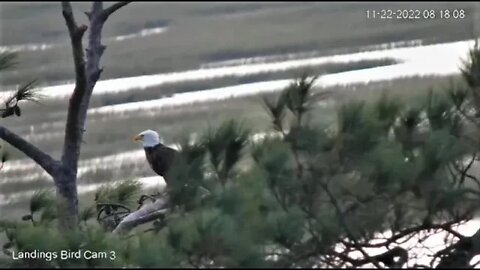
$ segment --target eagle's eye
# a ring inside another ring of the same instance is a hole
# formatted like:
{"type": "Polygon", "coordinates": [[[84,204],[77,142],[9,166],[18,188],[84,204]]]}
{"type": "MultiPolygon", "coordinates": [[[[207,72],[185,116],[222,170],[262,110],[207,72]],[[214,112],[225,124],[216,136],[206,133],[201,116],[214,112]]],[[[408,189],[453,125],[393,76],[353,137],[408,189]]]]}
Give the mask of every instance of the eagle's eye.
{"type": "Polygon", "coordinates": [[[140,141],[144,139],[144,134],[139,134],[135,136],[134,135],[133,140],[135,142],[140,141]]]}

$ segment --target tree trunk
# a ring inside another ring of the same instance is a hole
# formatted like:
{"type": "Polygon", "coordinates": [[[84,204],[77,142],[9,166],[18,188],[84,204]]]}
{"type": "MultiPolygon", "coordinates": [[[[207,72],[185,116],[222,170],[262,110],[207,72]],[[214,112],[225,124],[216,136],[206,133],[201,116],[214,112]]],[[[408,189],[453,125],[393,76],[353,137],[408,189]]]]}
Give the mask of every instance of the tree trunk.
{"type": "Polygon", "coordinates": [[[65,1],[61,3],[63,15],[69,32],[72,48],[72,53],[76,77],[74,89],[70,99],[65,130],[64,148],[61,160],[56,160],[32,144],[6,128],[0,125],[0,137],[32,159],[44,169],[54,180],[57,192],[58,204],[58,217],[63,228],[75,228],[78,222],[77,170],[83,136],[89,103],[95,84],[99,80],[102,70],[99,66],[101,56],[106,48],[101,42],[102,29],[109,16],[130,2],[118,2],[105,9],[102,2],[92,2],[91,12],[85,12],[90,22],[90,27],[83,25],[78,26],[75,20],[71,4],[65,1]],[[85,61],[84,51],[82,40],[84,34],[89,27],[90,31],[87,53],[87,60],[85,61]]]}
{"type": "Polygon", "coordinates": [[[65,130],[64,148],[61,160],[63,171],[54,177],[58,196],[60,203],[59,209],[65,210],[65,212],[61,211],[62,217],[61,225],[67,228],[76,227],[78,220],[77,169],[84,132],[87,119],[87,113],[91,96],[96,83],[99,79],[103,69],[99,67],[100,59],[106,48],[101,42],[102,29],[109,16],[121,7],[125,6],[129,2],[124,2],[116,3],[104,10],[102,2],[93,2],[91,11],[86,13],[90,23],[89,27],[82,25],[78,26],[75,20],[72,8],[69,2],[62,2],[62,11],[70,35],[76,78],[74,90],[70,99],[65,130]],[[84,34],[88,28],[90,29],[87,53],[87,58],[85,62],[84,50],[82,40],[84,34]]]}
{"type": "Polygon", "coordinates": [[[78,203],[77,180],[76,173],[63,173],[58,176],[54,178],[56,184],[57,204],[58,215],[60,215],[59,223],[60,227],[64,228],[71,229],[75,228],[78,223],[78,215],[79,211],[78,207],[78,203]]]}

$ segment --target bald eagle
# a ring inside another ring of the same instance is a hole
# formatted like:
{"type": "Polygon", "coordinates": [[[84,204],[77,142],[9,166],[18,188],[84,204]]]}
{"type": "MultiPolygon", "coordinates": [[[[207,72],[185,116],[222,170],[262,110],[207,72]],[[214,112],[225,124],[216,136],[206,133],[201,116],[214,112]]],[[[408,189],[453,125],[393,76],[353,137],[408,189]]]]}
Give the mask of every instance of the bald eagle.
{"type": "Polygon", "coordinates": [[[168,176],[168,173],[178,155],[177,150],[171,148],[166,146],[160,142],[160,138],[158,133],[152,130],[145,130],[134,137],[133,139],[135,142],[142,141],[147,161],[154,172],[163,177],[166,183],[167,187],[171,186],[170,180],[168,176]]]}

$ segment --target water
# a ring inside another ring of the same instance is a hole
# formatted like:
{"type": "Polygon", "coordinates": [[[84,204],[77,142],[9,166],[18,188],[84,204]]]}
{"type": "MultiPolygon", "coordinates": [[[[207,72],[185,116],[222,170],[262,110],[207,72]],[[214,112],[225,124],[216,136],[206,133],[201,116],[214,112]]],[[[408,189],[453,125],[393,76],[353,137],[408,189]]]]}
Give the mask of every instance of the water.
{"type": "MultiPolygon", "coordinates": [[[[200,80],[206,80],[228,76],[243,76],[268,72],[273,72],[319,65],[327,63],[346,63],[364,60],[377,60],[387,58],[396,59],[400,63],[391,65],[324,75],[317,82],[317,86],[325,87],[329,86],[371,82],[416,76],[430,76],[434,75],[441,76],[458,73],[462,60],[466,58],[468,50],[473,46],[473,40],[462,41],[422,46],[397,48],[383,50],[337,55],[297,60],[290,60],[272,63],[260,63],[229,67],[191,70],[187,71],[162,74],[139,76],[114,79],[99,81],[93,93],[99,94],[125,92],[140,88],[145,88],[170,83],[200,80]]],[[[274,80],[198,91],[173,95],[167,98],[149,101],[145,103],[130,103],[108,106],[92,110],[90,112],[117,112],[123,110],[131,110],[143,106],[154,106],[148,104],[158,104],[159,107],[171,105],[181,105],[193,102],[209,101],[281,90],[288,84],[290,80],[274,80]]],[[[74,87],[73,83],[54,86],[44,87],[41,92],[47,98],[65,98],[70,95],[74,87]]],[[[5,92],[6,96],[12,92],[5,92]]]]}
{"type": "MultiPolygon", "coordinates": [[[[24,44],[14,45],[0,46],[0,52],[9,51],[15,52],[30,51],[42,51],[50,49],[55,47],[69,45],[70,41],[66,39],[64,42],[54,43],[38,43],[24,44]]],[[[108,37],[104,40],[109,41],[121,41],[130,39],[141,38],[154,35],[160,34],[166,31],[168,27],[157,27],[155,28],[146,28],[139,31],[135,33],[125,35],[121,35],[112,37],[108,37]]]]}
{"type": "MultiPolygon", "coordinates": [[[[206,79],[222,76],[233,75],[246,75],[268,71],[277,71],[331,62],[336,63],[366,60],[376,60],[384,58],[394,58],[401,63],[391,65],[329,74],[322,76],[316,81],[315,87],[329,87],[337,85],[343,85],[375,82],[415,76],[444,76],[459,73],[459,69],[469,50],[473,45],[473,40],[414,47],[398,48],[378,51],[364,52],[307,59],[286,61],[278,63],[256,64],[183,72],[179,73],[142,76],[141,82],[137,82],[137,77],[128,78],[130,85],[119,86],[116,80],[105,81],[96,91],[100,92],[121,91],[127,91],[137,86],[145,87],[162,84],[167,82],[206,79]]],[[[195,102],[207,102],[283,90],[292,80],[287,80],[276,80],[252,83],[177,94],[170,97],[153,100],[119,104],[90,109],[89,113],[118,113],[139,110],[159,109],[164,107],[186,105],[195,102]]]]}

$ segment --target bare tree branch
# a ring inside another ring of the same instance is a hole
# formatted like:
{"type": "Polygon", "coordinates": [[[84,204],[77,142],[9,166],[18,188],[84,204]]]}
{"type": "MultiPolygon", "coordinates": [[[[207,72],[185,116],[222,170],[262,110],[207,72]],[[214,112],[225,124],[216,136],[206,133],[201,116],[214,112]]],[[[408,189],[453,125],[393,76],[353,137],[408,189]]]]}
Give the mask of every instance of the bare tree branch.
{"type": "MultiPolygon", "coordinates": [[[[454,232],[451,228],[451,226],[457,224],[463,220],[463,216],[459,219],[457,219],[443,223],[439,224],[423,224],[416,226],[404,229],[398,232],[382,242],[373,244],[369,243],[357,243],[361,245],[361,246],[371,248],[386,247],[393,243],[399,244],[395,242],[409,235],[418,233],[425,230],[437,230],[439,229],[451,233],[458,238],[462,239],[463,235],[454,232]]],[[[341,241],[344,245],[353,247],[355,243],[350,243],[345,241],[341,241]]]]}
{"type": "Polygon", "coordinates": [[[373,258],[376,261],[384,263],[387,266],[391,268],[401,268],[408,260],[408,251],[405,249],[400,247],[396,247],[383,253],[377,255],[371,256],[371,258],[355,259],[351,258],[344,253],[332,252],[332,254],[349,263],[352,264],[353,268],[357,268],[366,264],[370,263],[373,258]],[[396,262],[395,258],[399,258],[396,262]]]}
{"type": "Polygon", "coordinates": [[[107,8],[103,11],[103,14],[104,20],[108,19],[109,16],[116,11],[122,7],[126,5],[132,1],[121,1],[123,2],[118,2],[107,8]]]}
{"type": "Polygon", "coordinates": [[[129,215],[124,218],[114,230],[113,233],[119,233],[127,231],[137,226],[154,220],[160,217],[166,213],[170,209],[168,208],[169,196],[165,195],[154,202],[150,204],[145,205],[138,210],[129,214],[129,215]]]}
{"type": "Polygon", "coordinates": [[[462,238],[454,244],[449,246],[435,254],[434,259],[432,262],[433,263],[436,258],[440,257],[441,259],[439,263],[435,268],[472,268],[469,264],[472,259],[477,255],[480,254],[480,229],[475,234],[470,237],[464,237],[462,238]]]}
{"type": "Polygon", "coordinates": [[[451,163],[456,172],[460,174],[460,178],[458,182],[458,185],[462,185],[464,182],[466,178],[467,178],[473,181],[478,185],[480,186],[480,182],[478,178],[468,173],[475,161],[477,157],[477,153],[473,153],[471,160],[468,162],[467,166],[463,166],[463,164],[459,165],[455,162],[451,163]]]}
{"type": "Polygon", "coordinates": [[[376,268],[382,268],[378,261],[373,257],[370,256],[357,241],[356,238],[348,225],[347,221],[346,221],[340,206],[334,195],[330,190],[328,186],[328,183],[321,183],[321,186],[328,196],[337,213],[337,215],[341,224],[348,236],[353,242],[353,246],[360,252],[361,252],[367,261],[372,263],[376,268]]]}
{"type": "Polygon", "coordinates": [[[99,79],[103,69],[99,67],[100,60],[106,47],[101,44],[102,30],[105,22],[108,16],[120,8],[128,4],[130,2],[123,2],[117,3],[104,10],[102,2],[94,2],[90,11],[86,13],[90,22],[90,28],[86,63],[84,57],[84,52],[81,39],[87,27],[83,25],[78,28],[72,12],[71,6],[69,2],[62,2],[63,13],[69,30],[72,44],[74,61],[76,74],[76,83],[75,88],[70,100],[70,104],[68,113],[62,162],[68,167],[76,171],[83,134],[85,130],[86,117],[91,95],[96,83],[99,79]]]}
{"type": "Polygon", "coordinates": [[[69,2],[62,2],[63,15],[65,19],[71,40],[76,78],[75,88],[71,97],[70,100],[66,125],[64,146],[62,158],[62,163],[66,166],[76,171],[76,169],[79,153],[79,141],[81,141],[80,126],[78,114],[84,94],[85,95],[87,83],[84,55],[82,41],[83,34],[87,28],[86,26],[78,27],[75,21],[71,6],[69,2]]]}
{"type": "Polygon", "coordinates": [[[87,26],[83,25],[79,27],[77,26],[70,3],[68,2],[62,2],[62,13],[65,19],[70,36],[71,40],[72,48],[74,59],[76,79],[76,85],[81,87],[86,84],[85,77],[85,65],[83,51],[82,39],[84,34],[87,29],[87,26]]]}
{"type": "Polygon", "coordinates": [[[60,167],[61,165],[59,161],[55,160],[49,155],[45,153],[32,144],[22,138],[9,130],[6,127],[0,126],[0,138],[1,138],[10,144],[14,147],[21,151],[36,162],[38,164],[48,173],[53,176],[60,167]]]}

